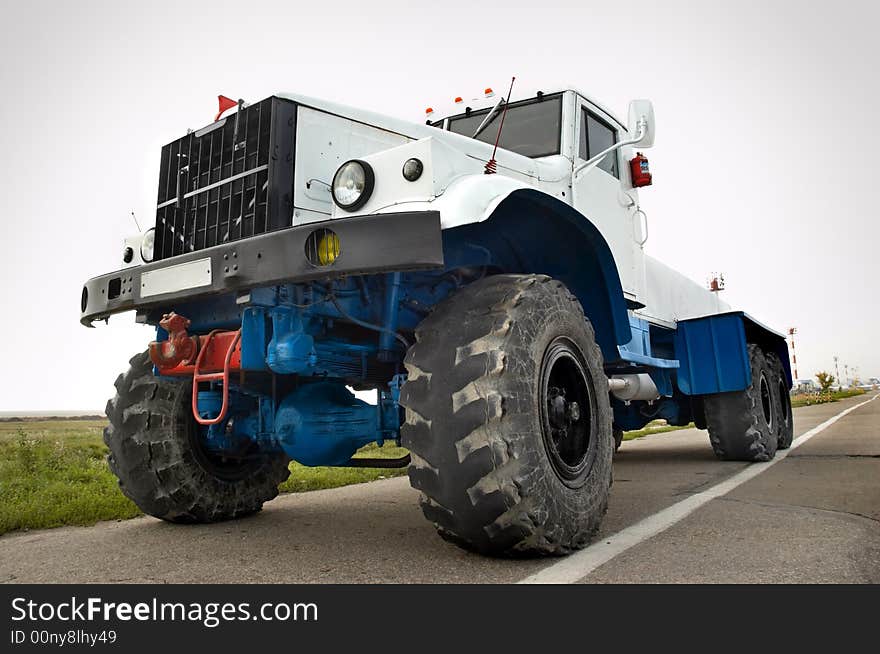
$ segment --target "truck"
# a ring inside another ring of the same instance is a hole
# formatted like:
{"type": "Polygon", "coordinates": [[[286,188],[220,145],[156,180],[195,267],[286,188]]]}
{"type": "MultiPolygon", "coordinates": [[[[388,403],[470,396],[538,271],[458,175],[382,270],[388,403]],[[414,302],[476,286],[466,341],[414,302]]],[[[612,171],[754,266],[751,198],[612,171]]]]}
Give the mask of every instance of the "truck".
{"type": "Polygon", "coordinates": [[[276,94],[253,104],[223,98],[215,121],[169,142],[161,151],[155,224],[125,241],[120,269],[88,280],[81,291],[81,323],[87,325],[133,310],[136,322],[155,327],[155,340],[131,360],[106,408],[108,460],[122,491],[146,513],[174,523],[205,523],[253,514],[277,494],[294,461],[307,466],[406,467],[424,514],[442,538],[471,551],[492,556],[565,555],[589,544],[609,505],[613,457],[623,434],[657,419],[707,429],[713,451],[721,460],[766,461],[792,443],[791,373],[785,337],[644,252],[649,226],[638,195],[653,182],[645,151],[654,143],[656,125],[651,101],[633,100],[625,122],[574,87],[503,95],[488,90],[414,122],[297,94],[276,94]],[[394,442],[408,449],[402,459],[355,455],[365,445],[394,442]]]}

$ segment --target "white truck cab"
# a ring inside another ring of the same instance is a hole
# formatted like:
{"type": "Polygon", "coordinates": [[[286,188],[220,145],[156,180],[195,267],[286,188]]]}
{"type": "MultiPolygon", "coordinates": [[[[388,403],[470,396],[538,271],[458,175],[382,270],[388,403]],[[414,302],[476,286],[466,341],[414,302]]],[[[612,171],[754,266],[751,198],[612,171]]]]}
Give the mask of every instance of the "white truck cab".
{"type": "Polygon", "coordinates": [[[483,97],[453,103],[445,117],[439,118],[433,109],[425,126],[296,95],[285,96],[299,103],[294,224],[361,215],[432,209],[440,212],[443,230],[487,219],[504,199],[519,189],[536,189],[573,207],[598,228],[612,252],[627,306],[645,320],[673,328],[678,320],[729,311],[730,307],[703,287],[645,254],[644,247],[648,239],[648,217],[640,206],[639,191],[633,180],[631,163],[638,152],[653,145],[655,130],[654,110],[649,100],[632,100],[627,123],[577,89],[569,88],[550,92],[538,91],[508,103],[489,91],[483,97]],[[370,163],[375,174],[375,185],[367,201],[351,212],[333,203],[331,181],[340,165],[353,156],[370,163]],[[401,161],[415,157],[424,164],[424,173],[416,183],[405,180],[400,173],[401,161]],[[486,176],[486,163],[494,156],[496,175],[486,176]],[[327,131],[340,133],[338,138],[326,139],[327,131]],[[503,119],[497,151],[493,148],[503,119]]]}

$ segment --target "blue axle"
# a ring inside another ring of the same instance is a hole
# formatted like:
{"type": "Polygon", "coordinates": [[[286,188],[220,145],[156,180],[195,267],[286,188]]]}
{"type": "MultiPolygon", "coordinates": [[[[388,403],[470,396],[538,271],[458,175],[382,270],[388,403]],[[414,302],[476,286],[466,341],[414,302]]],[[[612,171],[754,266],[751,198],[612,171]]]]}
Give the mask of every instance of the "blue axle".
{"type": "MultiPolygon", "coordinates": [[[[370,443],[383,444],[386,439],[398,440],[399,434],[399,390],[403,380],[398,377],[392,381],[388,391],[380,391],[376,406],[357,398],[343,385],[333,382],[320,382],[305,384],[285,396],[276,410],[270,398],[259,397],[249,400],[239,392],[235,394],[237,411],[231,412],[229,419],[208,428],[204,434],[204,442],[208,448],[218,451],[234,451],[242,438],[257,441],[263,450],[272,451],[282,450],[292,459],[309,466],[327,465],[342,466],[347,464],[357,449],[370,443]]],[[[199,395],[199,409],[203,416],[216,415],[221,403],[219,391],[201,391],[199,395]]]]}

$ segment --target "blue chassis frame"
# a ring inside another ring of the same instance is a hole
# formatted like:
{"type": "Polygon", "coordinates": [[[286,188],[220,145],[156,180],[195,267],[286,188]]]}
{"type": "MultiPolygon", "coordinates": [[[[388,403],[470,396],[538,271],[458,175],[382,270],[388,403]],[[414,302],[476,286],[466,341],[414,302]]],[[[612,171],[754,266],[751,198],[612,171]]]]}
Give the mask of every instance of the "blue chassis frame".
{"type": "MultiPolygon", "coordinates": [[[[746,341],[763,340],[762,346],[779,352],[789,378],[786,340],[740,312],[681,321],[676,330],[661,328],[629,314],[628,333],[623,333],[620,314],[626,311],[613,263],[597,248],[570,274],[581,275],[572,279],[560,262],[578,260],[560,249],[560,234],[551,229],[536,232],[524,221],[508,215],[502,231],[488,222],[443,232],[445,269],[425,272],[395,272],[251,289],[243,306],[232,293],[172,307],[192,320],[192,330],[200,334],[213,329],[242,329],[241,349],[242,375],[230,384],[230,410],[226,420],[202,431],[205,446],[219,452],[236,450],[243,438],[257,442],[264,451],[282,451],[304,465],[346,465],[357,449],[369,443],[398,440],[402,414],[398,399],[405,376],[402,363],[409,336],[429,310],[461,287],[491,273],[543,271],[561,279],[574,289],[585,286],[591,291],[575,291],[594,325],[609,375],[647,371],[657,385],[661,398],[653,403],[613,401],[615,425],[623,429],[638,429],[657,417],[674,424],[687,424],[697,415],[694,399],[706,394],[746,389],[750,378],[746,341]],[[376,406],[361,401],[346,389],[346,385],[377,390],[376,406]],[[530,232],[528,255],[515,247],[519,232],[530,232]],[[604,278],[610,287],[595,289],[596,280],[604,278]],[[596,300],[605,293],[609,300],[596,300]]],[[[219,410],[220,392],[214,384],[199,393],[199,412],[207,418],[219,410]]],[[[157,341],[168,338],[163,329],[157,327],[157,341]]],[[[579,215],[579,225],[593,226],[579,215]]]]}

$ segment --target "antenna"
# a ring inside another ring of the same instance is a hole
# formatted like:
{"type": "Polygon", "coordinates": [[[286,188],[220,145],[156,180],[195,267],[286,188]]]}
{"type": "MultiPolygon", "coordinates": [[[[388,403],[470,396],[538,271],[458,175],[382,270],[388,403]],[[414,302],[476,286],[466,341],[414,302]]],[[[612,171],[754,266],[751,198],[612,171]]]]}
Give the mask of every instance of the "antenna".
{"type": "Polygon", "coordinates": [[[498,145],[503,127],[506,114],[508,108],[513,86],[515,80],[515,76],[513,76],[511,82],[507,98],[503,110],[499,127],[494,146],[492,156],[489,161],[485,165],[485,174],[495,174],[497,171],[497,163],[495,159],[495,155],[497,151],[498,145]]]}
{"type": "Polygon", "coordinates": [[[142,231],[137,220],[136,216],[134,211],[131,211],[131,216],[133,219],[139,232],[141,232],[142,231]]]}

